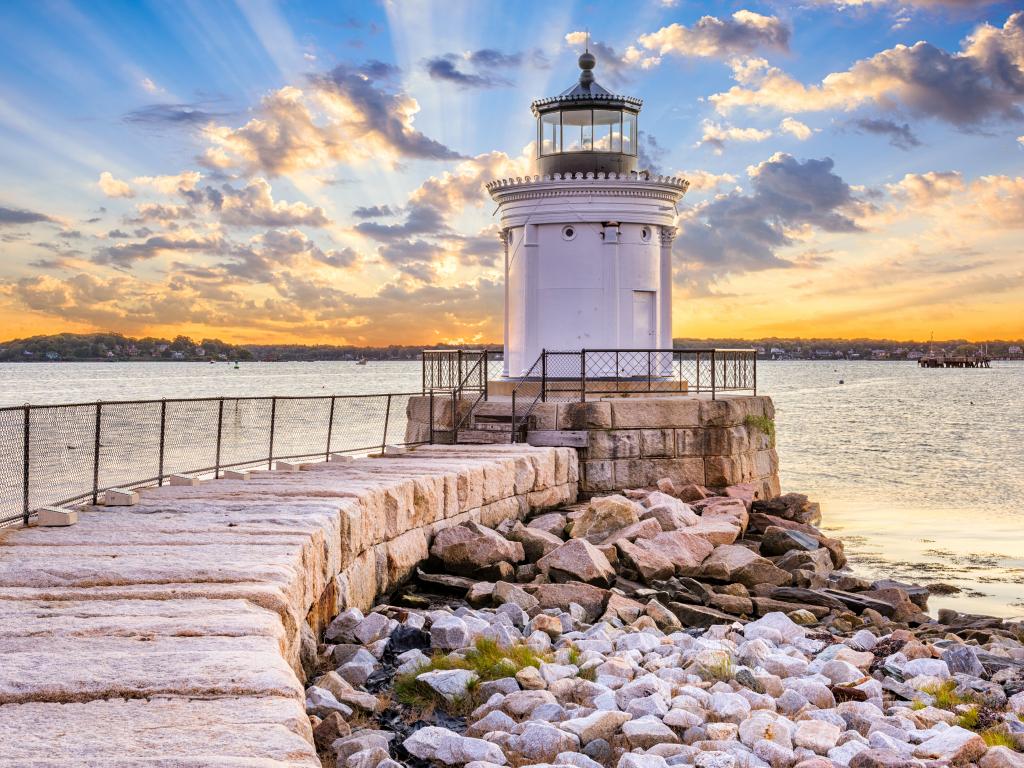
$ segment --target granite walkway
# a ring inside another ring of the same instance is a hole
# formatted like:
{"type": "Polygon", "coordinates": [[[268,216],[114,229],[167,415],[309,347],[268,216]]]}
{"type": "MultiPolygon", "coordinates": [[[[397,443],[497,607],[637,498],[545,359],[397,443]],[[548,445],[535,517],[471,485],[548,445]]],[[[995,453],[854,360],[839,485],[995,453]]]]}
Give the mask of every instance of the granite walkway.
{"type": "Polygon", "coordinates": [[[317,630],[341,607],[369,608],[377,596],[401,582],[422,557],[435,530],[473,518],[490,525],[531,510],[573,501],[579,478],[575,450],[521,446],[424,446],[403,456],[306,465],[301,472],[257,472],[247,481],[217,480],[190,487],[148,488],[136,507],[88,508],[74,527],[14,529],[0,534],[0,768],[38,766],[249,766],[319,766],[303,704],[303,663],[317,630]]]}

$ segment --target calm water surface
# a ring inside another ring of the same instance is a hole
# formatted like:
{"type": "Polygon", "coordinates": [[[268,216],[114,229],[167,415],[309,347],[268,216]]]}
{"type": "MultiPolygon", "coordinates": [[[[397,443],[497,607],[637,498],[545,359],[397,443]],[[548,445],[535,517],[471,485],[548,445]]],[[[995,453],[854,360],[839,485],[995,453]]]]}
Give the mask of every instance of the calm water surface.
{"type": "MultiPolygon", "coordinates": [[[[997,363],[989,370],[922,370],[910,362],[759,362],[759,390],[774,397],[783,490],[804,492],[823,504],[825,530],[844,539],[858,574],[951,583],[965,590],[959,596],[933,597],[929,605],[1008,616],[1024,616],[1024,363],[997,363]]],[[[218,396],[353,394],[417,391],[420,380],[419,362],[370,362],[366,367],[347,362],[291,363],[243,363],[238,371],[226,363],[0,364],[0,405],[218,396]]]]}

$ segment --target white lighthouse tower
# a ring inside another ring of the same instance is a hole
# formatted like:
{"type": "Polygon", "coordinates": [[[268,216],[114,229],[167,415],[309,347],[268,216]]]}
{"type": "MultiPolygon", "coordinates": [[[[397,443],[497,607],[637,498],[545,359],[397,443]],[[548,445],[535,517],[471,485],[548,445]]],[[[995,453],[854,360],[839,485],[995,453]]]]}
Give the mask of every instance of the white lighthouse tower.
{"type": "Polygon", "coordinates": [[[609,92],[594,81],[595,57],[588,51],[579,57],[580,81],[558,96],[534,101],[531,106],[537,121],[537,176],[493,181],[486,188],[499,206],[505,265],[504,376],[513,378],[527,375],[542,351],[672,349],[671,254],[677,205],[689,183],[678,177],[655,177],[637,167],[638,119],[642,100],[609,92]]]}

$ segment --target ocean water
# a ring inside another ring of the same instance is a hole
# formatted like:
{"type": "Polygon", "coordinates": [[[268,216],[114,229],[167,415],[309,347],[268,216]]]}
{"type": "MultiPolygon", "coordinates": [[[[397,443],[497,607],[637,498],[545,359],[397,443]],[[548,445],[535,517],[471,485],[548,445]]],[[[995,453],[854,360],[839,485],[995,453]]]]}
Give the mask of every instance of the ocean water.
{"type": "MultiPolygon", "coordinates": [[[[824,530],[845,540],[854,570],[863,575],[952,584],[963,591],[951,596],[933,596],[929,605],[1010,617],[1024,616],[1024,362],[994,363],[992,369],[924,370],[912,363],[853,361],[759,362],[759,392],[774,397],[782,490],[803,492],[822,504],[824,530]]],[[[419,362],[393,362],[243,363],[237,371],[229,363],[98,363],[0,364],[0,405],[194,397],[347,394],[418,391],[420,384],[419,362]]]]}

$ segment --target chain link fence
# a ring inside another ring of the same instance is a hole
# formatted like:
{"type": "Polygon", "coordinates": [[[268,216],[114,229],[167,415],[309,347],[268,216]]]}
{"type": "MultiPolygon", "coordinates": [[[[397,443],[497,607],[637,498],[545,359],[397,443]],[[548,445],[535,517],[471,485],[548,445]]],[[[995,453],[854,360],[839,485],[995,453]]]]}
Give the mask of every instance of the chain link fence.
{"type": "Polygon", "coordinates": [[[218,476],[223,469],[270,468],[277,459],[325,459],[332,453],[364,454],[383,450],[387,444],[404,444],[409,399],[421,393],[295,397],[217,398],[106,402],[0,408],[0,527],[29,522],[35,511],[44,506],[96,501],[106,489],[162,485],[171,474],[218,476]]]}

